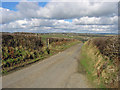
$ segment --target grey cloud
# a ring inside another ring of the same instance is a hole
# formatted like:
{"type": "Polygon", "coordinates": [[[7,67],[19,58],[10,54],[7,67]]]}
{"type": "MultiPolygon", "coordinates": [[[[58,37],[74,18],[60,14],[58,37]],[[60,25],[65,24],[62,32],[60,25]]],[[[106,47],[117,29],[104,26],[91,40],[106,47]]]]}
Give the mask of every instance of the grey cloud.
{"type": "Polygon", "coordinates": [[[62,20],[44,19],[35,19],[36,18],[29,20],[30,19],[19,20],[14,22],[10,22],[12,23],[2,25],[3,32],[4,31],[13,29],[11,30],[16,31],[14,30],[18,31],[20,30],[21,31],[38,32],[94,32],[92,31],[97,32],[117,32],[117,25],[100,25],[102,24],[98,25],[84,25],[86,24],[80,25],[75,25],[77,24],[73,21],[74,22],[70,22],[62,20]]]}
{"type": "Polygon", "coordinates": [[[111,16],[117,13],[117,7],[116,3],[95,3],[92,5],[91,6],[90,2],[84,2],[70,3],[66,2],[68,3],[50,3],[44,8],[46,8],[50,11],[51,15],[52,18],[63,19],[75,18],[78,17],[78,18],[84,16],[92,16],[90,17],[96,16],[94,17],[103,16],[111,16]]]}
{"type": "Polygon", "coordinates": [[[37,2],[32,3],[34,2],[21,2],[15,7],[19,10],[17,11],[23,16],[21,17],[29,18],[34,17],[38,17],[37,14],[36,10],[37,11],[40,7],[39,7],[37,2]]]}
{"type": "Polygon", "coordinates": [[[87,25],[85,24],[90,25],[111,25],[118,24],[118,16],[108,17],[90,17],[86,16],[88,17],[82,17],[78,19],[76,18],[77,19],[73,19],[73,23],[77,25],[87,25]]]}
{"type": "Polygon", "coordinates": [[[15,32],[16,31],[36,32],[117,32],[117,26],[118,22],[117,11],[117,7],[116,3],[98,3],[82,2],[84,3],[79,2],[75,3],[71,2],[67,3],[63,2],[62,3],[58,2],[58,3],[53,2],[49,2],[45,7],[41,7],[35,2],[21,2],[16,6],[18,10],[19,11],[12,11],[8,9],[2,8],[0,8],[1,11],[2,9],[1,17],[2,15],[2,22],[0,23],[3,23],[2,27],[3,31],[9,31],[11,30],[15,32]],[[72,22],[66,21],[63,19],[72,19],[72,22]]]}
{"type": "Polygon", "coordinates": [[[4,24],[5,23],[9,23],[7,22],[13,21],[19,19],[21,19],[21,14],[18,12],[12,11],[8,9],[2,8],[0,8],[1,13],[0,14],[2,20],[0,20],[0,23],[4,24]]]}
{"type": "Polygon", "coordinates": [[[45,7],[40,7],[37,2],[21,2],[15,7],[19,10],[17,11],[12,11],[7,9],[1,8],[2,12],[2,22],[5,23],[16,20],[27,18],[29,19],[30,18],[39,18],[56,19],[68,19],[79,18],[84,16],[95,17],[108,16],[112,16],[117,15],[117,7],[116,3],[105,3],[107,2],[101,3],[96,3],[92,4],[88,1],[89,2],[81,2],[77,3],[71,2],[60,2],[62,3],[58,2],[57,3],[53,2],[49,2],[45,7]]]}

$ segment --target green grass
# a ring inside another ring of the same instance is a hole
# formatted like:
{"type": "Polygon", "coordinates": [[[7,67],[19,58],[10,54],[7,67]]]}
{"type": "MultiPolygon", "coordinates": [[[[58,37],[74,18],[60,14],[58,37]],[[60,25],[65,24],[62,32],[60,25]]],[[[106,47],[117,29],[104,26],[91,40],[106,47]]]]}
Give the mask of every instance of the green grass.
{"type": "Polygon", "coordinates": [[[105,85],[102,83],[101,82],[98,86],[96,82],[97,76],[93,75],[94,67],[94,61],[88,53],[89,53],[88,49],[86,48],[90,47],[86,45],[85,47],[85,44],[82,48],[82,49],[80,57],[80,64],[78,65],[83,65],[81,66],[85,69],[86,75],[89,81],[92,85],[93,87],[98,88],[105,88],[105,85]],[[94,81],[95,81],[95,82],[94,83],[94,81]]]}
{"type": "Polygon", "coordinates": [[[50,48],[51,51],[49,52],[51,52],[50,55],[53,55],[57,53],[58,52],[64,51],[65,49],[70,48],[70,47],[79,43],[81,42],[78,41],[74,41],[76,42],[71,42],[64,44],[63,44],[59,46],[54,46],[56,47],[52,46],[50,48]]]}
{"type": "Polygon", "coordinates": [[[91,58],[87,56],[85,49],[84,51],[85,47],[84,48],[83,46],[82,51],[80,59],[80,62],[81,64],[84,68],[86,72],[86,74],[91,83],[94,84],[92,83],[93,79],[94,79],[96,78],[92,76],[92,72],[93,68],[90,64],[90,62],[93,60],[91,58]]]}
{"type": "Polygon", "coordinates": [[[83,46],[82,49],[80,56],[79,68],[81,66],[85,69],[86,75],[88,78],[88,79],[92,85],[93,86],[96,88],[106,89],[104,88],[108,87],[106,88],[110,87],[108,88],[114,87],[112,88],[117,87],[117,74],[118,76],[117,71],[118,73],[117,69],[118,70],[116,66],[109,58],[101,54],[99,49],[94,45],[91,43],[86,42],[83,46]],[[112,69],[113,71],[110,70],[112,69]]]}
{"type": "Polygon", "coordinates": [[[71,37],[60,34],[53,34],[55,35],[49,34],[51,35],[48,34],[46,35],[41,35],[42,38],[49,38],[53,37],[64,38],[71,38],[71,37]]]}

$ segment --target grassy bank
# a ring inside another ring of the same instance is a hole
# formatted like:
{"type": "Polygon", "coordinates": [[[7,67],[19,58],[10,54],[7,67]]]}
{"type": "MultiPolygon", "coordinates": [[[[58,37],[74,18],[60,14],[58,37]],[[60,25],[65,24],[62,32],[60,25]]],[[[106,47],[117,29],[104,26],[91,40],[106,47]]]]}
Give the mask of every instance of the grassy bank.
{"type": "MultiPolygon", "coordinates": [[[[93,85],[94,87],[101,88],[117,88],[118,86],[118,67],[116,63],[117,56],[115,60],[114,56],[111,57],[112,53],[111,56],[109,53],[109,55],[107,54],[106,56],[107,51],[105,52],[104,50],[100,50],[100,49],[95,43],[95,41],[97,41],[101,44],[102,44],[104,43],[98,41],[101,40],[102,40],[101,38],[87,41],[82,48],[80,60],[80,65],[81,65],[85,68],[86,74],[89,80],[93,85]],[[101,52],[104,51],[104,53],[101,52]]],[[[107,49],[103,45],[99,45],[102,47],[100,48],[104,48],[107,49]]],[[[109,46],[108,43],[104,45],[107,47],[109,46]]],[[[106,39],[103,39],[106,42],[106,40],[108,41],[108,39],[105,40],[106,39]]],[[[108,51],[110,54],[109,48],[108,51]]],[[[111,43],[113,44],[114,43],[110,42],[111,43]]]]}
{"type": "Polygon", "coordinates": [[[2,72],[3,74],[7,74],[7,73],[17,69],[33,63],[44,59],[59,52],[64,50],[80,42],[77,40],[61,38],[49,38],[50,42],[49,47],[48,47],[50,52],[48,55],[47,46],[47,42],[48,38],[41,38],[40,36],[32,35],[18,35],[12,34],[10,35],[3,35],[2,40],[3,38],[2,43],[2,65],[1,63],[2,68],[2,72]]]}

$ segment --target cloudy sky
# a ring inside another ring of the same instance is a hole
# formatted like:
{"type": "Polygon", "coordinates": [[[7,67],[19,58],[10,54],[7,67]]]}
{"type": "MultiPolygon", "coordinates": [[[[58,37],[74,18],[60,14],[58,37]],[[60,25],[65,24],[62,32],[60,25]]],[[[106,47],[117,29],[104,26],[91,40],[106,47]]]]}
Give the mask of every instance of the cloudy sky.
{"type": "Polygon", "coordinates": [[[86,0],[86,2],[67,2],[69,1],[63,2],[52,2],[52,0],[48,2],[4,2],[2,2],[0,9],[1,13],[0,14],[0,23],[0,27],[1,27],[3,32],[33,32],[44,33],[48,33],[52,32],[53,33],[60,32],[79,33],[117,33],[118,29],[118,9],[117,11],[118,5],[117,7],[117,2],[90,2],[90,0],[86,0]]]}

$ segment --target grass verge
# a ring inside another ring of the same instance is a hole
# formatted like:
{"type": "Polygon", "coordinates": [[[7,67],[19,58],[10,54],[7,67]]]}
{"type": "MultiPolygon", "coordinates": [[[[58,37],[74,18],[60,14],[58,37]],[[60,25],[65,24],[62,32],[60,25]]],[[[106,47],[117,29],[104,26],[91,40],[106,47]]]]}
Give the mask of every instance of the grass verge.
{"type": "Polygon", "coordinates": [[[89,43],[87,42],[83,45],[80,56],[80,61],[79,66],[82,65],[85,70],[86,74],[88,78],[88,79],[92,85],[93,86],[96,88],[116,88],[117,86],[117,70],[118,70],[116,66],[110,61],[108,57],[106,57],[100,53],[99,49],[91,43],[87,44],[89,43]]]}

